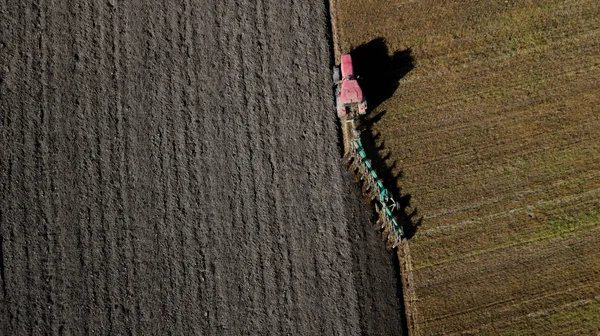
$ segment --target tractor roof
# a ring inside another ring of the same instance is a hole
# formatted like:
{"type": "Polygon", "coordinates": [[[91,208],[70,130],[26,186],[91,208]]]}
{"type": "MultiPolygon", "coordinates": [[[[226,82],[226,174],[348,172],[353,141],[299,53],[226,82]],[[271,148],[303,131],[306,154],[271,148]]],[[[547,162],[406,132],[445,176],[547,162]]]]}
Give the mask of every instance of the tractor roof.
{"type": "Polygon", "coordinates": [[[349,76],[353,76],[354,75],[353,70],[352,60],[350,54],[345,54],[341,56],[341,68],[342,78],[345,79],[349,76]]]}

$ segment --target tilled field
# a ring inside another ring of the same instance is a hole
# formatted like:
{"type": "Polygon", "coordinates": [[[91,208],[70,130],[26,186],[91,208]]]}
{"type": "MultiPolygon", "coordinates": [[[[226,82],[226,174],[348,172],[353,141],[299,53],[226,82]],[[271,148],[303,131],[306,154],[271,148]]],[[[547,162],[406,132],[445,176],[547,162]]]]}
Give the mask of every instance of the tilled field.
{"type": "Polygon", "coordinates": [[[43,1],[0,2],[0,235],[0,334],[211,334],[291,334],[314,335],[401,334],[401,319],[393,259],[373,228],[359,191],[341,163],[330,85],[330,59],[326,5],[319,1],[151,1],[43,1]]]}

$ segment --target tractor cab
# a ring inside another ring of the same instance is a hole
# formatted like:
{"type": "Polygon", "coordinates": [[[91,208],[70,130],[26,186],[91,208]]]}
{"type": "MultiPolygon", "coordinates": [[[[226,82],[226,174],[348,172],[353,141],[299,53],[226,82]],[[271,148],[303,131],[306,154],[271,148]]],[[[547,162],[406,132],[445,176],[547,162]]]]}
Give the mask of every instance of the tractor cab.
{"type": "Polygon", "coordinates": [[[337,113],[340,118],[345,116],[351,119],[358,117],[358,115],[362,115],[366,114],[367,105],[361,89],[356,79],[353,69],[352,60],[350,54],[346,54],[341,57],[340,66],[334,67],[333,71],[334,83],[336,86],[336,105],[337,113]]]}

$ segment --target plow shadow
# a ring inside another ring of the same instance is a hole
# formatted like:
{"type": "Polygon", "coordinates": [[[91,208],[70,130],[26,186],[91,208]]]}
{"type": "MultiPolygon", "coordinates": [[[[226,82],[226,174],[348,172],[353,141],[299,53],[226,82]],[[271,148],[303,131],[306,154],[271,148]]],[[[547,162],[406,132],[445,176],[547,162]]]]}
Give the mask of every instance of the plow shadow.
{"type": "Polygon", "coordinates": [[[370,118],[365,118],[361,123],[361,141],[366,154],[370,160],[373,168],[384,185],[393,196],[395,201],[400,205],[399,209],[396,213],[398,222],[402,228],[406,239],[411,239],[414,235],[422,222],[422,218],[418,214],[418,209],[411,206],[411,194],[405,193],[403,194],[398,186],[398,181],[405,175],[402,170],[396,173],[397,163],[395,160],[390,164],[386,162],[393,155],[390,151],[385,149],[385,140],[379,141],[379,146],[377,142],[381,134],[373,132],[372,127],[387,111],[383,111],[378,113],[370,118]]]}

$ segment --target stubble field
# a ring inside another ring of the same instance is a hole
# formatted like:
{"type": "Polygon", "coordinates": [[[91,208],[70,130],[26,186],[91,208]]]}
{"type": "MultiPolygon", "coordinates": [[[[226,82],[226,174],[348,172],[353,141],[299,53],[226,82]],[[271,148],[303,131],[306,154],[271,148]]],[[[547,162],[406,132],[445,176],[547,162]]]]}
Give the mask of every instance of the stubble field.
{"type": "Polygon", "coordinates": [[[483,334],[592,335],[600,332],[600,162],[600,79],[600,5],[595,1],[394,1],[385,2],[337,0],[334,4],[340,52],[347,52],[380,38],[384,38],[390,53],[398,51],[414,57],[414,68],[401,79],[395,93],[371,113],[379,117],[372,127],[380,155],[391,169],[402,195],[410,195],[410,210],[416,209],[422,222],[408,243],[411,259],[410,274],[403,274],[411,280],[407,304],[413,308],[415,335],[483,334]]]}
{"type": "Polygon", "coordinates": [[[247,334],[316,335],[402,334],[402,325],[393,260],[373,228],[359,191],[341,163],[330,81],[331,58],[326,5],[320,1],[20,1],[0,1],[0,335],[170,334],[241,335],[247,334]]]}

